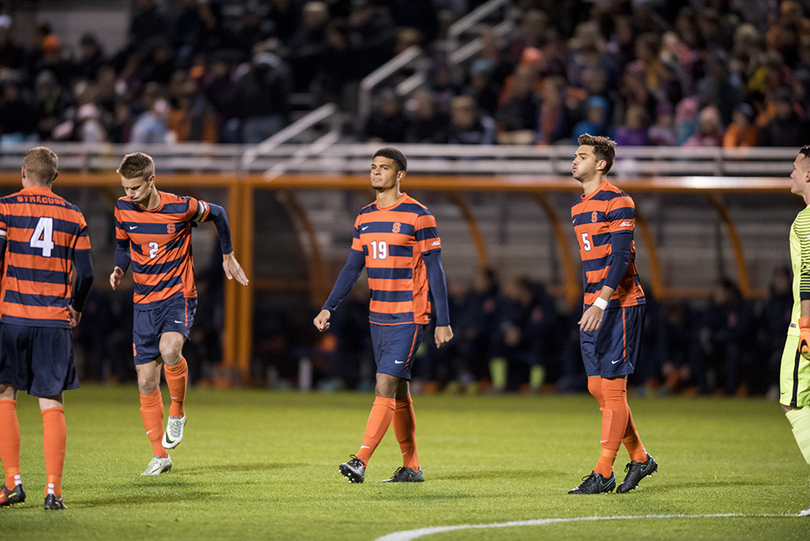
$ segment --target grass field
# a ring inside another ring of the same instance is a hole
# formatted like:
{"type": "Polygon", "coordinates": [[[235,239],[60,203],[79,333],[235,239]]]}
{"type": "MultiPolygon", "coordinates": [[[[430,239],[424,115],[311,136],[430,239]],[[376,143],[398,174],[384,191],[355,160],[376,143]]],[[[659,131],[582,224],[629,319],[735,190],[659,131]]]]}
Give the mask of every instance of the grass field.
{"type": "MultiPolygon", "coordinates": [[[[67,512],[42,511],[44,472],[40,415],[34,399],[21,393],[18,406],[22,435],[22,473],[29,500],[24,506],[0,509],[2,539],[198,540],[217,539],[337,539],[370,540],[399,531],[439,526],[585,517],[735,514],[731,516],[563,521],[494,529],[468,529],[426,535],[429,541],[504,539],[800,539],[810,539],[810,517],[790,516],[810,505],[810,469],[802,458],[778,404],[754,399],[632,399],[631,406],[645,445],[660,463],[659,473],[642,481],[641,488],[625,495],[570,496],[565,493],[590,472],[599,453],[600,414],[591,396],[415,396],[420,460],[427,481],[422,484],[379,484],[402,464],[392,429],[371,460],[364,485],[350,485],[336,470],[358,447],[373,398],[370,394],[310,394],[190,389],[187,405],[188,422],[184,443],[172,452],[174,470],[155,478],[140,476],[152,454],[139,416],[137,388],[87,386],[67,394],[68,446],[63,488],[67,512]]],[[[627,456],[623,449],[617,462],[617,475],[621,480],[627,456]]]]}

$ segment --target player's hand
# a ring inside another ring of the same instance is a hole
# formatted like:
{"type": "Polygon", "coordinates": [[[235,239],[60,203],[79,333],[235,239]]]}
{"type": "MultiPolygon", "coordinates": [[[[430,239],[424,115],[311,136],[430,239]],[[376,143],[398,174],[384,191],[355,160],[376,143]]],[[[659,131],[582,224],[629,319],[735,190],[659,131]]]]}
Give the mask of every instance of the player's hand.
{"type": "Polygon", "coordinates": [[[800,354],[806,359],[810,359],[810,317],[801,317],[798,321],[800,332],[799,346],[798,347],[800,354]]]}
{"type": "Polygon", "coordinates": [[[316,328],[321,332],[329,329],[330,325],[331,312],[327,309],[323,309],[316,317],[313,321],[316,328]]]}
{"type": "Polygon", "coordinates": [[[110,283],[113,290],[116,290],[121,283],[124,277],[125,273],[121,268],[116,266],[110,276],[110,283]]]}
{"type": "Polygon", "coordinates": [[[70,329],[76,328],[80,322],[82,313],[77,311],[71,306],[69,306],[70,324],[70,329]]]}
{"type": "Polygon", "coordinates": [[[584,313],[578,323],[580,331],[589,332],[594,332],[598,330],[601,325],[604,313],[604,311],[595,305],[591,305],[584,313]]]}
{"type": "Polygon", "coordinates": [[[226,277],[230,280],[235,278],[241,285],[247,285],[249,282],[244,271],[232,253],[223,256],[223,267],[226,277]]]}
{"type": "Polygon", "coordinates": [[[440,348],[447,343],[453,338],[453,332],[450,326],[437,326],[434,333],[435,343],[437,348],[440,348]]]}

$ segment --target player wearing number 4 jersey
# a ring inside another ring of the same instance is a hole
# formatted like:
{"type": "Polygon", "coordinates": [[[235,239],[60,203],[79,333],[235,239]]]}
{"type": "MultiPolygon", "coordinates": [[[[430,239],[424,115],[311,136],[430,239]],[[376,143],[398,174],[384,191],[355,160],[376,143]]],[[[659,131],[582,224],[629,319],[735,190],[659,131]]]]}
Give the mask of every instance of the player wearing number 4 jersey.
{"type": "Polygon", "coordinates": [[[453,336],[449,321],[447,291],[441,260],[441,243],[434,218],[422,204],[400,191],[400,182],[406,177],[407,161],[403,153],[393,148],[382,148],[374,154],[371,169],[371,184],[376,193],[376,201],[362,209],[355,222],[352,246],[348,260],[322,310],[313,321],[319,332],[328,329],[331,313],[352,289],[365,265],[367,271],[370,293],[370,324],[373,349],[377,366],[375,397],[360,450],[349,461],[339,466],[339,471],[353,483],[363,483],[368,462],[392,421],[404,463],[387,482],[422,482],[424,478],[417,458],[415,432],[415,418],[409,387],[413,358],[434,310],[436,321],[434,339],[437,347],[444,346],[453,336]]]}
{"type": "Polygon", "coordinates": [[[627,400],[626,376],[634,371],[638,358],[646,303],[636,270],[633,238],[635,211],[633,200],[625,193],[607,181],[606,177],[615,159],[615,143],[606,137],[597,137],[586,134],[580,136],[572,167],[573,177],[582,184],[583,194],[572,207],[571,214],[583,264],[584,313],[579,322],[581,351],[588,379],[588,389],[598,402],[602,413],[601,454],[594,470],[569,494],[592,494],[612,491],[616,486],[613,466],[619,449],[623,443],[630,455],[631,461],[625,468],[627,475],[617,489],[620,494],[634,489],[643,478],[657,471],[657,463],[646,451],[639,438],[627,400]]]}
{"type": "Polygon", "coordinates": [[[52,191],[51,187],[58,174],[58,157],[46,147],[35,147],[26,154],[21,170],[23,190],[0,199],[0,255],[2,259],[2,276],[0,280],[0,456],[6,481],[0,492],[0,507],[23,503],[27,497],[22,485],[20,465],[20,430],[16,410],[17,391],[21,390],[38,397],[43,423],[43,443],[47,481],[44,508],[50,510],[64,509],[61,483],[66,447],[66,431],[63,391],[79,387],[73,360],[71,329],[79,323],[83,306],[93,280],[93,269],[86,221],[79,209],[52,191]],[[71,277],[75,273],[75,286],[71,289],[71,277]]]}
{"type": "Polygon", "coordinates": [[[234,256],[226,212],[222,207],[190,197],[182,197],[157,190],[155,183],[155,166],[151,157],[140,152],[125,156],[118,170],[126,196],[117,201],[115,211],[116,238],[115,267],[110,279],[112,289],[118,289],[131,262],[133,268],[134,296],[133,352],[138,378],[142,420],[153,449],[153,457],[142,475],[156,475],[171,470],[172,463],[167,450],[176,447],[183,439],[186,418],[184,409],[188,368],[181,350],[189,335],[197,306],[191,247],[191,225],[196,222],[213,221],[218,232],[223,254],[223,268],[228,279],[234,278],[244,286],[249,282],[234,256]],[[164,366],[166,383],[171,396],[171,406],[165,433],[163,429],[164,408],[160,389],[160,364],[164,366]]]}

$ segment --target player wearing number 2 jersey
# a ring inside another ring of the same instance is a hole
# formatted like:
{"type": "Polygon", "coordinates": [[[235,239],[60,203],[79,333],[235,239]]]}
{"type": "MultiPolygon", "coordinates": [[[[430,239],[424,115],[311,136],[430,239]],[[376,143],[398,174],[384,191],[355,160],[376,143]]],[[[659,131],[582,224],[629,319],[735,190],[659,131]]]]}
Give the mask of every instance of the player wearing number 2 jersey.
{"type": "Polygon", "coordinates": [[[586,134],[578,138],[578,146],[572,165],[572,176],[582,184],[583,194],[572,207],[571,214],[583,264],[584,312],[579,322],[581,351],[588,379],[588,389],[599,403],[602,414],[601,454],[593,472],[569,494],[591,494],[612,491],[616,486],[613,466],[619,449],[623,443],[630,455],[631,461],[626,467],[627,475],[616,491],[623,494],[635,488],[641,479],[657,471],[657,463],[646,451],[637,433],[627,401],[626,376],[634,371],[638,357],[646,303],[636,270],[633,236],[635,221],[635,209],[633,201],[628,195],[607,181],[606,177],[615,159],[615,141],[586,134]]]}
{"type": "Polygon", "coordinates": [[[409,387],[412,359],[431,317],[435,312],[436,324],[434,337],[437,348],[442,346],[453,337],[449,321],[447,291],[441,260],[441,243],[434,218],[422,204],[400,191],[400,183],[406,175],[407,161],[403,153],[393,148],[382,148],[374,154],[371,169],[371,184],[376,193],[376,201],[362,209],[355,222],[352,246],[348,260],[322,310],[313,322],[319,331],[328,330],[331,313],[352,289],[365,265],[367,271],[370,293],[370,323],[373,347],[377,369],[375,399],[360,450],[347,462],[340,465],[339,470],[353,483],[363,483],[368,461],[392,422],[402,455],[403,465],[387,482],[422,482],[424,478],[417,458],[415,434],[415,418],[409,387]]]}
{"type": "Polygon", "coordinates": [[[171,470],[172,463],[167,450],[176,447],[183,438],[186,419],[184,407],[188,368],[181,352],[192,325],[196,309],[196,296],[191,249],[191,227],[194,222],[214,221],[218,232],[223,254],[223,268],[228,279],[234,278],[244,286],[249,282],[233,253],[227,215],[222,207],[190,197],[182,197],[156,190],[155,181],[155,166],[151,157],[140,152],[125,156],[118,170],[126,196],[117,201],[115,211],[116,239],[115,268],[109,279],[112,287],[117,290],[131,262],[133,268],[134,296],[133,352],[138,378],[142,418],[147,435],[153,447],[153,457],[143,475],[155,475],[171,470]],[[160,364],[164,365],[165,378],[171,397],[170,413],[165,433],[163,429],[164,410],[160,388],[160,364]]]}
{"type": "Polygon", "coordinates": [[[86,221],[78,208],[53,192],[51,187],[58,174],[58,157],[46,147],[35,147],[26,154],[21,170],[23,190],[0,199],[0,256],[2,260],[2,276],[0,280],[0,457],[5,475],[5,484],[0,491],[0,507],[23,503],[25,499],[20,470],[20,429],[16,412],[17,391],[21,390],[38,397],[43,421],[43,442],[47,482],[44,507],[51,510],[64,509],[61,483],[66,445],[66,427],[64,411],[63,391],[77,388],[79,384],[74,366],[71,329],[79,323],[83,306],[93,280],[93,269],[86,221]],[[71,288],[72,274],[75,274],[75,286],[71,288]]]}

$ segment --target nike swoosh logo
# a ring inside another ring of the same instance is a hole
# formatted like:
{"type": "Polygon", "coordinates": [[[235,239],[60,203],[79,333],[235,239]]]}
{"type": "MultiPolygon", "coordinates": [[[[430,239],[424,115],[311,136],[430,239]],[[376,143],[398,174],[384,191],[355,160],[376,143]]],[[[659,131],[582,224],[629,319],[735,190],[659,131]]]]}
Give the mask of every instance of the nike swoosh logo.
{"type": "Polygon", "coordinates": [[[369,226],[365,226],[360,228],[362,229],[360,230],[364,230],[363,231],[367,229],[369,226]]]}
{"type": "Polygon", "coordinates": [[[139,227],[137,226],[129,226],[129,229],[132,230],[136,229],[139,227]]]}
{"type": "Polygon", "coordinates": [[[175,320],[173,321],[177,324],[181,324],[184,322],[182,321],[175,320]]]}
{"type": "Polygon", "coordinates": [[[369,446],[361,445],[361,449],[366,448],[370,448],[369,446]]]}
{"type": "Polygon", "coordinates": [[[622,359],[618,359],[610,362],[612,363],[610,364],[614,364],[614,365],[622,361],[620,360],[622,359]]]}
{"type": "Polygon", "coordinates": [[[151,433],[153,430],[150,430],[146,432],[147,435],[151,433]]]}
{"type": "Polygon", "coordinates": [[[395,359],[394,363],[397,364],[402,364],[406,361],[396,361],[395,359]]]}

